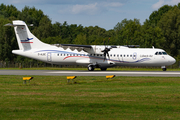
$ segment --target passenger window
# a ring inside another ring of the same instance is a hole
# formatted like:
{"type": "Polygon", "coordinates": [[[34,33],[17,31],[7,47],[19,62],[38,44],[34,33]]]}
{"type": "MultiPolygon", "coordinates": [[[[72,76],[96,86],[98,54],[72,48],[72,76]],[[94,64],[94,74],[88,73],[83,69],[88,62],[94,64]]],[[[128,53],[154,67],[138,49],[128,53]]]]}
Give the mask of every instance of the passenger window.
{"type": "Polygon", "coordinates": [[[132,57],[132,55],[129,56],[132,57]]]}
{"type": "Polygon", "coordinates": [[[125,55],[124,56],[125,58],[125,55]]]}
{"type": "Polygon", "coordinates": [[[129,55],[126,56],[129,57],[129,55]]]}
{"type": "Polygon", "coordinates": [[[116,56],[114,53],[114,58],[116,56]]]}
{"type": "Polygon", "coordinates": [[[122,55],[119,56],[122,57],[122,55]]]}

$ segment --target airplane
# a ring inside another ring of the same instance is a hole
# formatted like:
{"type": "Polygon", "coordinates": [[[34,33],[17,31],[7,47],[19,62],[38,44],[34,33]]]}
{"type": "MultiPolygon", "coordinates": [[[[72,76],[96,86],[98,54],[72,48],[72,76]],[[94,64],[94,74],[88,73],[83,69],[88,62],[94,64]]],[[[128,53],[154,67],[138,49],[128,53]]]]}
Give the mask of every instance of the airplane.
{"type": "MultiPolygon", "coordinates": [[[[84,45],[66,44],[62,44],[52,45],[41,42],[40,40],[31,33],[27,25],[24,21],[19,20],[15,20],[11,22],[14,24],[9,23],[3,26],[13,26],[17,40],[19,48],[19,50],[13,50],[12,53],[15,54],[27,57],[48,63],[52,64],[63,65],[80,65],[85,66],[87,67],[89,71],[93,71],[95,68],[99,68],[103,71],[108,70],[106,69],[110,67],[121,66],[153,66],[151,67],[157,66],[161,67],[163,71],[166,71],[166,66],[173,65],[176,61],[174,58],[169,55],[162,49],[154,48],[155,47],[149,48],[132,48],[136,46],[134,45],[127,46],[105,45],[84,45]]],[[[32,24],[28,26],[33,26],[32,24]]]]}

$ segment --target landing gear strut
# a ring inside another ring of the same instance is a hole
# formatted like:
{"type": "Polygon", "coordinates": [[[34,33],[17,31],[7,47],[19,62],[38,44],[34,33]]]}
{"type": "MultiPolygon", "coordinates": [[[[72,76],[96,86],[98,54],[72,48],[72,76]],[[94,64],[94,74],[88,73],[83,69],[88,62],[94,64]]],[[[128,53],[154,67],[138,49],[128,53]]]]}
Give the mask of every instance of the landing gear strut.
{"type": "Polygon", "coordinates": [[[161,66],[162,70],[164,71],[168,70],[166,68],[166,66],[161,66]]]}
{"type": "Polygon", "coordinates": [[[162,68],[163,71],[166,71],[166,68],[162,68]]]}

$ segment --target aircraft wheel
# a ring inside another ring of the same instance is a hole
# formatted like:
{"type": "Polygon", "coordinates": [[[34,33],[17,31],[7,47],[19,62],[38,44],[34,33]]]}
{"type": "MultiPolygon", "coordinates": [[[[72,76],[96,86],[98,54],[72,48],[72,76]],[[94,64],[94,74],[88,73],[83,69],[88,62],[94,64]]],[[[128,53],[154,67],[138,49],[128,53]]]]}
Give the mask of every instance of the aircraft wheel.
{"type": "Polygon", "coordinates": [[[106,71],[108,69],[106,68],[101,68],[100,67],[101,71],[106,71]]]}
{"type": "Polygon", "coordinates": [[[94,71],[94,66],[93,65],[89,65],[88,68],[89,71],[94,71]]]}
{"type": "Polygon", "coordinates": [[[166,68],[162,68],[163,72],[164,71],[168,70],[166,68]]]}

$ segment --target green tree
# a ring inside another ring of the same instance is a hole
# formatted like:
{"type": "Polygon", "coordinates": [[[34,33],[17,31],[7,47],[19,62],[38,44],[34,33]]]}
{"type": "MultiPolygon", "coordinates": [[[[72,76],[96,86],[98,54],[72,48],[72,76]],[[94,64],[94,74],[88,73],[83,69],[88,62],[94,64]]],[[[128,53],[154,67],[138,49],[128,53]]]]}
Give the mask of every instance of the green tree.
{"type": "Polygon", "coordinates": [[[86,42],[87,38],[86,40],[86,35],[84,34],[78,34],[73,43],[75,44],[86,45],[87,45],[87,40],[86,42]]]}
{"type": "Polygon", "coordinates": [[[35,30],[34,28],[33,33],[36,37],[37,35],[37,38],[41,39],[51,37],[53,34],[52,26],[51,21],[47,16],[44,16],[40,21],[39,25],[35,30]]]}
{"type": "Polygon", "coordinates": [[[144,43],[140,45],[142,46],[140,47],[146,47],[144,48],[148,47],[152,47],[153,46],[157,48],[163,48],[163,46],[161,45],[165,44],[165,39],[163,35],[162,31],[158,26],[152,25],[150,24],[148,20],[147,19],[144,23],[144,24],[141,29],[141,36],[139,37],[140,41],[140,43],[144,43]]]}
{"type": "Polygon", "coordinates": [[[155,11],[152,13],[151,14],[149,17],[149,22],[150,24],[154,24],[156,27],[157,24],[163,16],[163,15],[173,8],[174,7],[167,5],[166,5],[162,6],[162,7],[157,10],[159,11],[155,11]]]}
{"type": "Polygon", "coordinates": [[[138,38],[139,36],[140,31],[141,27],[141,25],[138,19],[130,20],[125,19],[123,20],[114,27],[114,30],[116,34],[115,40],[117,44],[118,43],[120,45],[126,45],[135,44],[139,44],[139,40],[135,38],[138,38]]]}
{"type": "Polygon", "coordinates": [[[1,56],[0,60],[12,60],[14,59],[14,55],[12,55],[12,49],[17,49],[17,41],[15,41],[15,37],[14,30],[10,27],[4,27],[4,25],[10,22],[9,20],[2,18],[0,18],[0,29],[1,27],[0,32],[0,56],[1,56]]]}
{"type": "Polygon", "coordinates": [[[163,34],[165,38],[166,44],[163,44],[163,48],[167,50],[168,50],[168,51],[171,55],[176,56],[179,54],[178,51],[179,48],[180,50],[180,8],[179,10],[177,6],[174,7],[174,8],[170,10],[165,14],[164,15],[159,22],[158,25],[162,30],[163,34]]]}

